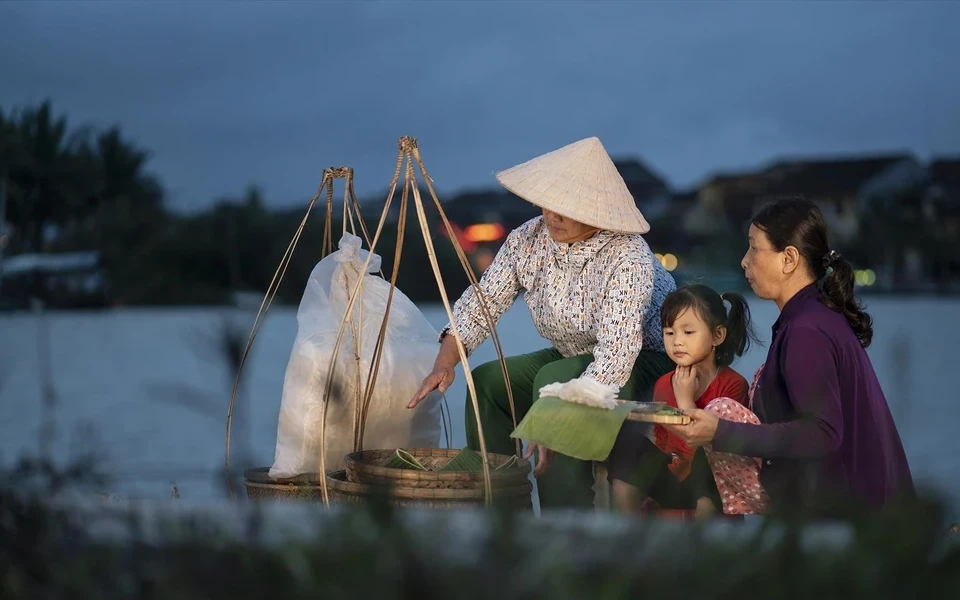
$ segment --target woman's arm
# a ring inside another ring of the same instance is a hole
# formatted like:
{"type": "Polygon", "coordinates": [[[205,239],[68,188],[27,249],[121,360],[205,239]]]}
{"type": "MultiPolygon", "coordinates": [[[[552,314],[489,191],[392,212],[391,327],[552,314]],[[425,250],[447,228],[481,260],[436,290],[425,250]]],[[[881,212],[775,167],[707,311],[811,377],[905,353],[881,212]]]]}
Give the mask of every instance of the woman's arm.
{"type": "MultiPolygon", "coordinates": [[[[518,252],[523,252],[533,239],[529,233],[535,221],[531,221],[512,232],[501,247],[492,263],[486,270],[478,282],[494,324],[513,303],[521,288],[517,272],[518,252]]],[[[468,356],[491,334],[491,327],[483,311],[481,300],[472,284],[452,307],[457,336],[461,341],[468,356]]],[[[456,337],[446,334],[454,332],[448,323],[440,332],[441,345],[432,370],[423,380],[420,387],[406,407],[410,409],[415,407],[435,389],[445,392],[455,379],[454,369],[461,360],[456,337]]]]}
{"type": "Polygon", "coordinates": [[[653,294],[655,271],[651,264],[630,259],[620,261],[610,279],[598,317],[597,340],[593,353],[594,359],[580,377],[591,378],[603,384],[622,388],[628,380],[643,344],[644,315],[649,306],[653,294]]]}
{"type": "Polygon", "coordinates": [[[779,367],[786,383],[789,402],[793,405],[797,418],[785,423],[755,425],[736,423],[720,419],[712,446],[717,451],[766,458],[788,458],[792,459],[817,458],[836,451],[841,444],[843,425],[838,368],[832,343],[823,333],[811,328],[801,327],[792,329],[787,333],[779,367]]]}
{"type": "MultiPolygon", "coordinates": [[[[499,250],[490,266],[486,269],[478,282],[494,325],[514,302],[520,291],[521,287],[517,272],[518,257],[529,252],[523,252],[533,240],[531,233],[535,222],[529,222],[510,233],[499,250]]],[[[468,356],[491,335],[491,327],[483,311],[482,302],[472,284],[453,305],[452,310],[458,336],[464,345],[468,356]]],[[[442,338],[453,331],[449,323],[441,332],[442,338]]]]}

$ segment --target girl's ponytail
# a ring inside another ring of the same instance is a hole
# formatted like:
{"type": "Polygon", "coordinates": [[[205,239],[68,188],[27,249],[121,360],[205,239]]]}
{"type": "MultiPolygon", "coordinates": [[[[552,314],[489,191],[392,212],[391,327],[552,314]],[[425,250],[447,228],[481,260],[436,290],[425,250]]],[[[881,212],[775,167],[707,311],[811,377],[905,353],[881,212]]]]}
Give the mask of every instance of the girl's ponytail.
{"type": "Polygon", "coordinates": [[[751,341],[758,342],[751,325],[749,306],[742,295],[735,293],[719,294],[708,286],[701,284],[692,284],[679,287],[665,298],[661,308],[661,323],[664,328],[672,327],[675,321],[683,311],[691,308],[695,309],[713,333],[718,327],[725,327],[726,335],[723,342],[715,348],[715,360],[718,366],[723,367],[731,365],[736,357],[742,356],[748,349],[751,341]],[[725,300],[730,303],[729,311],[724,304],[725,300]]]}
{"type": "Polygon", "coordinates": [[[736,358],[741,356],[749,349],[751,340],[756,342],[757,338],[752,327],[749,305],[742,295],[732,292],[728,292],[720,295],[721,300],[729,302],[730,306],[725,319],[726,336],[724,340],[716,349],[716,361],[719,366],[729,366],[736,358]]]}

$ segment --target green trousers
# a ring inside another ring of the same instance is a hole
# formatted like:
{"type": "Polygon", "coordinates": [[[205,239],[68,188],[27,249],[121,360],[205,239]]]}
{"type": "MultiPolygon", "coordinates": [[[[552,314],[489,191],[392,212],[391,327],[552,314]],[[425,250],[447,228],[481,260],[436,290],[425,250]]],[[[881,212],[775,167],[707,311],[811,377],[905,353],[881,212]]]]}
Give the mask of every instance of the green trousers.
{"type": "MultiPolygon", "coordinates": [[[[551,348],[505,358],[515,405],[517,424],[523,418],[539,394],[540,388],[551,383],[563,383],[580,376],[594,359],[588,354],[565,358],[556,349],[551,348]]],[[[514,427],[502,369],[498,360],[479,365],[472,370],[487,451],[508,455],[516,454],[516,441],[510,437],[514,427]]],[[[593,484],[592,463],[557,454],[550,469],[537,480],[541,508],[587,508],[593,505],[593,484]]],[[[651,399],[654,385],[661,376],[675,367],[664,352],[643,350],[639,355],[630,378],[620,392],[619,398],[647,401],[651,399]]],[[[479,437],[473,405],[468,390],[465,411],[465,427],[468,448],[480,451],[479,437]]]]}

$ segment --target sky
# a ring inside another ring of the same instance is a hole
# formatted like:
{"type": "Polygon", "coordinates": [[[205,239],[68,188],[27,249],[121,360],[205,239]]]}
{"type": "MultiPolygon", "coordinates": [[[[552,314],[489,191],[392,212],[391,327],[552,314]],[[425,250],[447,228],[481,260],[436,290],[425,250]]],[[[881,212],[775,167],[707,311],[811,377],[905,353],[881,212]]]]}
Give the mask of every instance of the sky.
{"type": "Polygon", "coordinates": [[[241,195],[248,184],[258,184],[275,207],[302,204],[315,192],[324,166],[354,166],[358,195],[382,200],[394,170],[399,136],[416,136],[429,173],[441,194],[497,185],[492,173],[582,138],[597,135],[612,156],[637,156],[679,190],[695,185],[715,172],[755,168],[778,158],[827,154],[910,151],[920,159],[960,153],[960,2],[635,2],[521,1],[187,2],[171,1],[0,2],[0,105],[5,111],[50,99],[71,124],[120,125],[125,135],[152,153],[149,167],[167,187],[169,207],[185,213],[203,209],[219,197],[241,195]]]}

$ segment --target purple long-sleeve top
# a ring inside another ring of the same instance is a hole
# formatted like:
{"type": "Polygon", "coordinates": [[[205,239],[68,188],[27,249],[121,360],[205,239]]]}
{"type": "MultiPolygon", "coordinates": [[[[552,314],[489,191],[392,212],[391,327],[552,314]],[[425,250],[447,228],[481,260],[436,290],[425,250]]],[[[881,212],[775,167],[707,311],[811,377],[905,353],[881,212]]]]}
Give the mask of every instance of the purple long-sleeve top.
{"type": "Polygon", "coordinates": [[[914,487],[906,456],[889,407],[867,353],[843,315],[826,307],[819,299],[819,290],[814,283],[797,293],[784,306],[773,328],[770,348],[753,397],[753,410],[762,424],[756,425],[720,420],[713,443],[713,450],[763,458],[760,479],[776,512],[834,513],[837,501],[869,509],[879,509],[893,501],[914,496],[914,487]]]}

